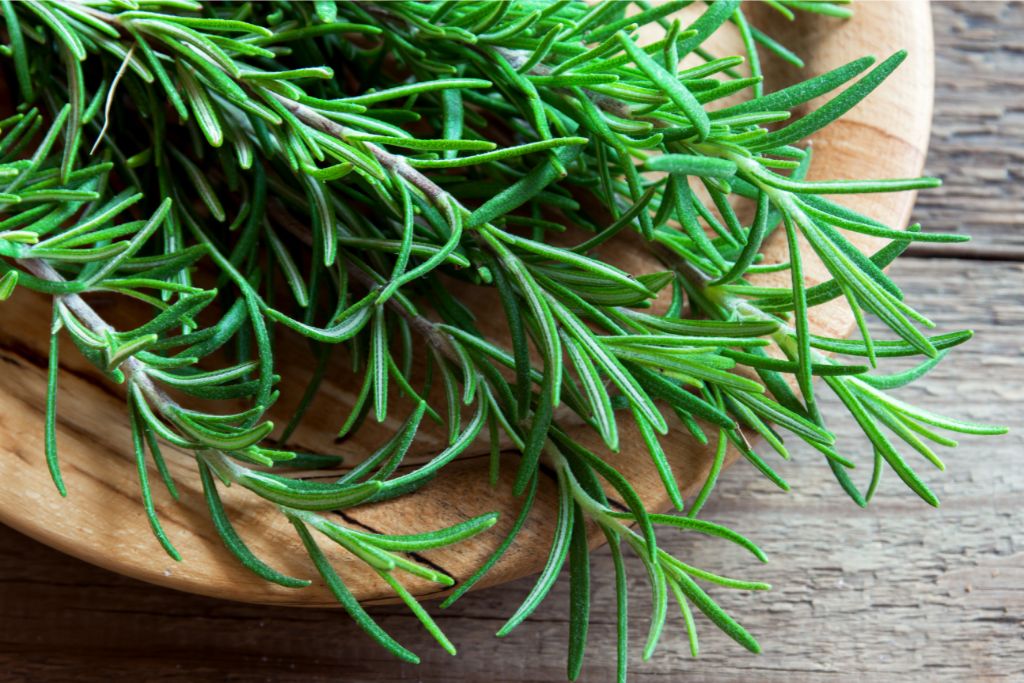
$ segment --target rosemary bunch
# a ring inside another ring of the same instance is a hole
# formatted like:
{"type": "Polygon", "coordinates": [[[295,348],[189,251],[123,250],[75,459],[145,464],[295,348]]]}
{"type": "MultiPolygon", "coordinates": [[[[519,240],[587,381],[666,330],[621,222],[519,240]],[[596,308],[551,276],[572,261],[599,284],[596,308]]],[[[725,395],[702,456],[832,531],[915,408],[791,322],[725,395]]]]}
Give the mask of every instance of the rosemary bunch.
{"type": "MultiPolygon", "coordinates": [[[[189,0],[91,0],[2,4],[5,68],[14,73],[11,115],[0,123],[0,299],[23,287],[53,297],[45,453],[56,487],[64,494],[56,443],[58,336],[65,335],[113,381],[124,385],[143,502],[157,541],[178,560],[152,505],[147,458],[174,494],[160,444],[192,451],[216,529],[240,562],[266,580],[297,589],[310,582],[281,574],[251,552],[235,531],[217,491],[235,485],[275,504],[292,523],[326,585],[369,635],[403,659],[417,661],[362,609],[320,547],[335,542],[377,572],[446,649],[455,650],[401,581],[407,573],[450,587],[452,578],[408,559],[406,553],[455,544],[494,525],[493,513],[423,535],[380,535],[347,528],[323,513],[412,493],[480,439],[491,445],[493,479],[503,443],[520,451],[514,486],[523,506],[512,530],[493,557],[444,601],[448,606],[484,576],[515,538],[531,508],[545,461],[559,484],[556,534],[537,584],[498,635],[505,635],[534,611],[567,564],[573,597],[568,674],[578,676],[587,639],[589,592],[588,529],[599,527],[612,548],[619,610],[619,678],[627,675],[625,543],[642,561],[650,578],[653,619],[643,655],[651,656],[665,623],[670,593],[679,605],[696,655],[695,607],[743,646],[757,652],[756,640],[717,605],[700,584],[757,591],[767,585],[715,575],[661,549],[656,527],[673,527],[723,538],[766,560],[756,544],[699,516],[730,444],[778,487],[788,485],[743,435],[753,431],[785,459],[784,433],[820,451],[845,493],[865,506],[886,467],[933,506],[939,501],[896,446],[900,441],[941,469],[931,444],[955,445],[937,430],[995,435],[1003,430],[931,414],[887,393],[927,372],[970,331],[928,336],[932,323],[907,303],[883,269],[913,241],[959,241],[959,236],[893,229],[821,196],[934,188],[935,178],[809,182],[810,148],[797,146],[874,91],[905,57],[864,58],[777,92],[763,93],[758,48],[800,60],[747,21],[737,0],[716,0],[688,26],[670,17],[689,2],[335,2],[200,3],[189,0]],[[356,406],[338,422],[342,437],[398,412],[404,424],[367,459],[329,483],[288,476],[288,467],[330,467],[338,458],[302,453],[289,446],[339,346],[359,376],[356,406]],[[615,453],[623,420],[634,421],[678,515],[650,514],[611,458],[574,442],[569,427],[587,425],[615,453]],[[712,475],[689,506],[682,498],[662,438],[674,420],[717,449],[712,475]],[[863,492],[817,405],[814,376],[841,399],[873,446],[870,481],[863,492]],[[309,344],[312,380],[295,415],[279,430],[266,417],[277,398],[278,341],[297,334],[309,344]],[[862,331],[859,340],[829,339],[809,332],[808,309],[842,296],[862,331]],[[89,305],[95,291],[140,301],[145,317],[132,329],[116,329],[89,305]],[[397,471],[425,419],[443,426],[448,446],[422,465],[397,471]],[[701,46],[727,23],[740,32],[746,54],[716,58],[701,46]],[[804,238],[833,279],[807,288],[797,239],[804,238]],[[653,273],[626,272],[611,255],[625,244],[661,265],[653,273]],[[776,228],[788,237],[788,262],[762,264],[759,247],[776,228]],[[844,236],[848,230],[890,240],[879,252],[863,256],[844,236]],[[878,375],[878,358],[923,356],[912,371],[878,375]],[[486,321],[469,305],[468,290],[494,292],[486,321]],[[759,287],[754,275],[788,270],[791,287],[759,287]],[[894,333],[894,339],[872,340],[864,320],[870,312],[894,333]],[[643,45],[634,36],[642,26],[659,27],[660,39],[643,45]],[[832,99],[803,117],[792,112],[823,94],[832,99]],[[425,377],[411,371],[416,357],[426,364],[425,377]]],[[[847,14],[838,4],[778,0],[776,10],[847,14]]]]}

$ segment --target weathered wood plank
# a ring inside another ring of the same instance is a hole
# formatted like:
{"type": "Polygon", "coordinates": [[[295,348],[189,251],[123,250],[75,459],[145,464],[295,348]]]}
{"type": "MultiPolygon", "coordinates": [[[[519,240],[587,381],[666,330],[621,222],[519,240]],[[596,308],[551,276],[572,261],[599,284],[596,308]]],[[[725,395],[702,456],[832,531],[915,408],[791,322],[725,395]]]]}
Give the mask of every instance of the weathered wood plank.
{"type": "Polygon", "coordinates": [[[943,178],[944,189],[920,193],[914,215],[927,230],[967,233],[973,236],[973,245],[954,247],[968,254],[972,247],[1011,250],[1010,257],[1024,258],[1024,149],[1024,56],[1024,2],[932,2],[936,52],[936,87],[934,121],[926,172],[943,178]]]}

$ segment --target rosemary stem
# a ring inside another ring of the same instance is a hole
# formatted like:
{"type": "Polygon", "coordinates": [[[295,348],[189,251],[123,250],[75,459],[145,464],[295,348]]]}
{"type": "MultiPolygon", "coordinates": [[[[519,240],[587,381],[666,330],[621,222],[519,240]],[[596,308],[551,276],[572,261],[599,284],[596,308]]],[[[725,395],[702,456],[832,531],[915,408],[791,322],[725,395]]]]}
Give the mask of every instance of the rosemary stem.
{"type": "MultiPolygon", "coordinates": [[[[628,119],[632,118],[632,113],[628,104],[603,94],[598,93],[586,88],[581,89],[596,106],[620,118],[628,119]]],[[[527,62],[531,55],[528,51],[496,47],[495,51],[507,60],[510,66],[517,70],[527,62]]],[[[529,75],[545,76],[551,74],[552,68],[542,64],[537,64],[528,71],[529,75]]]]}
{"type": "MultiPolygon", "coordinates": [[[[134,356],[130,356],[120,363],[119,369],[124,373],[127,380],[134,383],[148,399],[152,401],[165,416],[172,417],[174,409],[179,407],[177,403],[153,382],[152,378],[147,374],[145,364],[134,356]]],[[[56,300],[67,308],[91,331],[102,338],[117,331],[108,323],[77,292],[57,296],[56,300]]],[[[20,265],[37,277],[44,280],[57,283],[66,282],[65,278],[44,259],[24,258],[16,260],[20,265]]]]}
{"type": "MultiPolygon", "coordinates": [[[[403,178],[423,192],[434,204],[442,208],[448,208],[446,203],[455,201],[448,193],[424,175],[408,164],[404,158],[390,153],[373,143],[365,142],[365,146],[383,166],[403,178]]],[[[294,115],[308,125],[322,132],[347,142],[347,131],[345,127],[325,117],[308,107],[276,92],[271,95],[294,115]]]]}

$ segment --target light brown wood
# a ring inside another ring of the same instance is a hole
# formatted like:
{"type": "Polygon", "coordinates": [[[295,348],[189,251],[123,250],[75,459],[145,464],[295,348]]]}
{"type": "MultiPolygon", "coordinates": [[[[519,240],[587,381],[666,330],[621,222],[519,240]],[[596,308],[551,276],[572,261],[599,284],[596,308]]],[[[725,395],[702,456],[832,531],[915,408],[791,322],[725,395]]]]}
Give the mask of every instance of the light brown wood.
{"type": "MultiPolygon", "coordinates": [[[[265,583],[242,569],[221,545],[207,517],[190,455],[168,449],[169,464],[183,493],[177,504],[156,485],[157,506],[169,534],[185,558],[180,564],[168,558],[152,538],[136,496],[137,485],[119,389],[100,379],[70,349],[63,356],[60,401],[75,408],[63,411],[58,431],[69,498],[62,501],[52,486],[43,461],[42,411],[45,382],[45,318],[28,295],[22,291],[0,309],[0,357],[5,371],[0,401],[0,521],[63,551],[112,570],[150,582],[211,596],[256,602],[313,606],[335,604],[322,583],[306,589],[290,590],[265,583]]],[[[883,57],[899,48],[909,48],[912,56],[884,86],[843,120],[815,137],[814,178],[896,177],[917,175],[922,167],[929,129],[932,86],[932,51],[926,2],[864,3],[850,22],[804,17],[787,42],[808,58],[807,73],[819,73],[867,53],[883,57]]],[[[497,546],[518,508],[508,489],[515,456],[509,453],[499,488],[487,488],[484,459],[469,457],[414,495],[345,512],[345,521],[381,531],[415,531],[446,525],[495,509],[503,513],[496,528],[454,548],[420,557],[462,581],[497,546]]],[[[241,491],[229,491],[224,498],[244,538],[256,552],[284,572],[303,577],[316,576],[288,525],[277,511],[241,491]]],[[[543,478],[536,507],[517,543],[480,586],[508,581],[539,569],[553,522],[553,482],[543,478]]],[[[396,424],[400,417],[337,447],[330,437],[353,398],[342,378],[325,391],[313,425],[302,436],[311,447],[342,452],[356,460],[396,424]]],[[[661,485],[643,450],[627,447],[639,440],[624,425],[624,452],[611,458],[634,483],[652,510],[668,506],[661,485]]],[[[706,476],[710,455],[678,429],[665,440],[683,489],[691,495],[706,476]]],[[[371,602],[389,595],[385,586],[361,564],[337,549],[330,555],[356,596],[371,602]]],[[[914,199],[907,193],[852,200],[850,205],[894,225],[904,225],[914,199]]],[[[847,334],[851,321],[840,305],[815,308],[814,327],[825,334],[847,334]]],[[[418,440],[413,453],[421,459],[439,450],[438,436],[429,432],[418,440]]],[[[303,358],[292,353],[288,378],[301,381],[303,358]]],[[[434,585],[410,580],[409,587],[417,595],[430,595],[434,585]]],[[[779,235],[765,247],[769,260],[779,254],[779,235]]],[[[809,285],[822,279],[821,269],[810,267],[809,285]]],[[[773,19],[772,34],[784,35],[786,28],[773,19]]],[[[579,429],[578,439],[592,444],[593,436],[579,429]]],[[[874,244],[859,240],[858,246],[870,251],[874,244]]],[[[772,72],[790,78],[781,68],[772,72]]]]}

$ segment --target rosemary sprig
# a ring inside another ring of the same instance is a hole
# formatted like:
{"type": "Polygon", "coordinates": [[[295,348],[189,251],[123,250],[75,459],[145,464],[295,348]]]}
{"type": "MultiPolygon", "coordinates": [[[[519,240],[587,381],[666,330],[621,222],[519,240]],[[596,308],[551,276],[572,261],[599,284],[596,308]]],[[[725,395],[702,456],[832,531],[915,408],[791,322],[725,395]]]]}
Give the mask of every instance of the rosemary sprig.
{"type": "MultiPolygon", "coordinates": [[[[941,468],[929,442],[956,445],[935,430],[995,434],[1004,430],[933,415],[887,393],[925,373],[970,332],[926,336],[931,321],[908,305],[884,269],[912,240],[959,241],[959,236],[894,230],[820,195],[934,188],[936,179],[807,182],[810,149],[793,146],[835,120],[878,87],[905,57],[864,58],[776,93],[762,93],[758,45],[797,63],[800,59],[747,22],[738,1],[716,0],[688,27],[668,17],[686,2],[659,5],[573,2],[199,3],[188,0],[2,2],[7,57],[20,87],[14,114],[0,123],[0,301],[22,287],[53,297],[45,456],[62,495],[56,435],[58,335],[64,334],[113,381],[123,383],[143,502],[156,539],[177,559],[151,503],[147,453],[173,494],[160,443],[191,450],[216,529],[240,562],[267,581],[298,589],[309,583],[271,568],[244,546],[220,500],[219,487],[237,485],[278,506],[292,524],[326,585],[369,635],[404,660],[417,660],[362,609],[320,547],[335,542],[378,573],[445,649],[455,649],[398,578],[404,573],[450,587],[454,580],[405,554],[457,543],[494,525],[493,513],[430,534],[372,535],[340,525],[322,513],[410,493],[438,474],[486,431],[496,482],[501,442],[522,452],[514,482],[523,509],[498,551],[443,603],[448,606],[485,575],[512,543],[532,507],[543,461],[553,469],[559,493],[555,538],[535,587],[498,635],[505,635],[537,609],[566,563],[572,578],[568,677],[580,674],[589,622],[589,532],[595,524],[610,542],[616,571],[620,681],[626,678],[627,605],[623,542],[641,558],[652,587],[652,621],[643,656],[653,654],[673,595],[697,653],[694,607],[748,650],[759,651],[755,638],[719,607],[697,582],[749,591],[768,587],[699,569],[659,548],[657,527],[669,526],[724,538],[766,559],[745,537],[696,516],[710,495],[729,444],[779,487],[789,485],[746,439],[746,428],[787,459],[786,433],[821,451],[846,494],[866,505],[886,464],[927,502],[939,502],[894,444],[901,441],[941,468]],[[356,404],[338,426],[342,435],[401,411],[404,425],[374,453],[332,483],[283,475],[288,465],[335,462],[288,448],[339,346],[361,375],[356,404]],[[595,429],[610,452],[619,450],[621,420],[633,420],[679,515],[651,514],[609,457],[579,446],[566,429],[575,421],[595,429]],[[312,348],[313,378],[283,433],[266,418],[277,398],[277,339],[298,333],[312,348]],[[864,493],[851,478],[854,457],[842,452],[818,407],[814,376],[847,407],[873,446],[873,474],[864,493]],[[670,419],[718,446],[711,476],[688,508],[671,473],[670,419]],[[861,328],[861,341],[817,338],[808,326],[808,309],[842,295],[861,328]],[[133,329],[115,329],[91,308],[85,295],[101,290],[140,301],[142,319],[133,329]],[[423,465],[396,474],[424,418],[446,426],[448,446],[423,465]],[[461,290],[470,285],[491,289],[508,338],[485,335],[461,290]],[[727,21],[739,27],[752,77],[736,72],[745,56],[715,58],[701,44],[727,21]],[[629,273],[604,255],[624,241],[663,264],[658,272],[629,273]],[[797,241],[808,242],[833,279],[807,288],[797,241]],[[791,246],[787,263],[760,263],[759,246],[781,225],[791,246]],[[873,372],[879,357],[925,355],[918,368],[890,376],[873,372]],[[891,240],[875,255],[861,255],[841,231],[859,232],[891,240]],[[754,275],[788,269],[790,288],[763,288],[754,275]],[[872,340],[862,313],[876,315],[898,339],[872,340]],[[663,27],[662,39],[642,46],[634,32],[647,23],[663,27]],[[829,102],[792,121],[796,107],[832,92],[829,102]],[[839,361],[826,353],[865,357],[871,367],[839,361]],[[661,291],[672,292],[667,311],[651,306],[661,291]],[[426,378],[410,372],[417,354],[425,360],[426,378]],[[722,98],[747,91],[748,100],[722,107],[722,98]],[[749,226],[735,201],[753,206],[749,226]]],[[[839,4],[777,0],[778,12],[847,13],[839,4]]]]}

